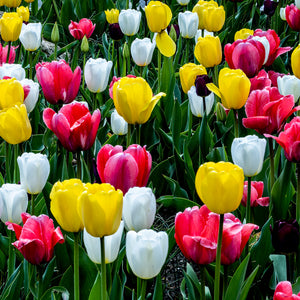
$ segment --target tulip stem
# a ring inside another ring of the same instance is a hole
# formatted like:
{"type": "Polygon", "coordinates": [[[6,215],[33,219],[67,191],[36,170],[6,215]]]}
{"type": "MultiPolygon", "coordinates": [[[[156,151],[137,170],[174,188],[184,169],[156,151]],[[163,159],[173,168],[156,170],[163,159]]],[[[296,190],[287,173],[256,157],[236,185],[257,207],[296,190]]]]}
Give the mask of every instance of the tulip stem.
{"type": "Polygon", "coordinates": [[[157,90],[160,91],[161,79],[161,53],[159,49],[158,50],[157,58],[158,64],[158,83],[157,90]]]}
{"type": "Polygon", "coordinates": [[[11,174],[10,172],[11,170],[9,162],[11,161],[10,158],[10,153],[11,147],[9,143],[5,142],[6,148],[6,158],[5,162],[6,172],[6,183],[11,183],[11,174]]]}
{"type": "Polygon", "coordinates": [[[38,282],[37,299],[40,300],[42,298],[43,290],[43,270],[41,265],[36,265],[38,276],[38,282]]]}
{"type": "Polygon", "coordinates": [[[81,154],[80,152],[82,151],[77,151],[77,178],[81,180],[81,160],[80,158],[81,154]]]}
{"type": "Polygon", "coordinates": [[[34,200],[35,196],[34,194],[31,194],[31,215],[34,215],[35,199],[34,200]]]}
{"type": "Polygon", "coordinates": [[[57,42],[55,42],[54,45],[54,60],[58,59],[57,58],[57,42]]]}
{"type": "Polygon", "coordinates": [[[117,56],[117,76],[121,76],[120,65],[120,49],[119,44],[120,43],[116,42],[116,46],[117,50],[116,48],[117,56]]]}
{"type": "Polygon", "coordinates": [[[32,70],[33,72],[32,65],[32,51],[29,51],[28,55],[29,57],[29,69],[28,73],[29,79],[32,79],[32,70]]]}
{"type": "Polygon", "coordinates": [[[13,176],[14,174],[13,182],[17,184],[19,180],[19,176],[18,171],[19,170],[17,161],[18,155],[18,146],[20,145],[16,144],[13,146],[14,154],[14,169],[13,176]]]}
{"type": "Polygon", "coordinates": [[[146,279],[141,279],[141,293],[139,299],[144,300],[145,300],[146,290],[147,283],[146,279]]]}
{"type": "Polygon", "coordinates": [[[272,188],[274,184],[274,155],[273,142],[272,138],[269,138],[268,140],[270,156],[270,188],[269,192],[271,196],[271,194],[272,188]]]}
{"type": "Polygon", "coordinates": [[[74,233],[74,298],[75,300],[79,300],[80,299],[79,282],[79,240],[80,236],[78,232],[74,233]]]}
{"type": "Polygon", "coordinates": [[[300,165],[299,161],[296,165],[297,184],[297,189],[296,193],[297,191],[296,202],[296,219],[299,225],[300,223],[300,165]]]}
{"type": "Polygon", "coordinates": [[[100,241],[101,255],[101,298],[102,300],[106,300],[106,271],[105,254],[105,241],[104,237],[100,237],[100,241]]]}
{"type": "Polygon", "coordinates": [[[11,48],[11,41],[9,41],[8,44],[8,48],[6,60],[6,63],[9,63],[10,52],[11,48]]]}
{"type": "Polygon", "coordinates": [[[220,278],[221,260],[221,252],[222,240],[223,226],[224,218],[224,214],[220,214],[219,229],[218,236],[218,240],[216,258],[215,272],[214,291],[214,300],[219,300],[220,290],[220,278]]]}
{"type": "Polygon", "coordinates": [[[239,136],[239,130],[238,117],[238,113],[236,109],[233,109],[235,123],[234,124],[234,132],[235,138],[238,138],[239,136]]]}
{"type": "Polygon", "coordinates": [[[136,124],[136,142],[139,146],[141,142],[141,129],[140,124],[136,124]]]}
{"type": "Polygon", "coordinates": [[[131,138],[131,130],[132,126],[133,125],[129,124],[128,125],[127,139],[126,146],[129,147],[131,138]]]}
{"type": "Polygon", "coordinates": [[[84,90],[85,79],[84,75],[85,71],[84,73],[86,61],[86,52],[84,52],[83,57],[83,74],[82,78],[83,76],[82,81],[82,87],[84,90]]]}
{"type": "Polygon", "coordinates": [[[201,282],[200,287],[200,299],[205,299],[205,267],[204,265],[200,265],[200,284],[201,282]]]}
{"type": "Polygon", "coordinates": [[[250,223],[251,221],[251,177],[248,177],[248,183],[247,196],[246,213],[246,223],[250,223]]]}
{"type": "Polygon", "coordinates": [[[12,244],[13,240],[13,231],[11,230],[9,230],[9,249],[8,266],[8,278],[13,274],[15,267],[15,255],[14,248],[12,244]]]}

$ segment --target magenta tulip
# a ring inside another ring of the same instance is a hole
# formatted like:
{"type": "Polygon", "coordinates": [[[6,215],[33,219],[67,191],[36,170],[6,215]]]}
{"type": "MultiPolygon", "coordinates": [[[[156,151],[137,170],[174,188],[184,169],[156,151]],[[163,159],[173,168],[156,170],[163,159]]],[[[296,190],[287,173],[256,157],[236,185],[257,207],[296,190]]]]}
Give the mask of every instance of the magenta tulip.
{"type": "Polygon", "coordinates": [[[65,105],[60,109],[58,113],[54,113],[56,112],[50,108],[46,108],[43,113],[43,118],[44,122],[49,129],[56,135],[64,147],[68,150],[74,152],[91,148],[94,143],[100,122],[101,116],[100,112],[97,108],[94,112],[92,116],[87,107],[84,103],[74,102],[67,105],[65,105]]]}
{"type": "MultiPolygon", "coordinates": [[[[270,203],[269,197],[262,197],[263,195],[264,184],[263,181],[251,181],[251,194],[250,205],[251,207],[264,206],[269,206],[269,201],[270,203]]],[[[247,199],[248,183],[246,180],[244,183],[243,197],[241,203],[244,206],[248,205],[247,204],[247,199]]]]}
{"type": "Polygon", "coordinates": [[[291,28],[292,30],[300,32],[300,10],[293,4],[290,5],[287,5],[285,9],[285,14],[286,20],[288,24],[291,28]]]}
{"type": "Polygon", "coordinates": [[[88,39],[92,34],[94,30],[96,25],[92,23],[92,22],[90,19],[84,18],[80,20],[79,23],[72,21],[71,22],[68,28],[69,28],[70,33],[74,38],[78,40],[82,40],[85,35],[88,39]]]}
{"type": "Polygon", "coordinates": [[[278,283],[275,289],[273,300],[300,300],[300,293],[297,294],[299,295],[293,294],[292,286],[290,282],[288,281],[282,281],[278,283]]]}
{"type": "Polygon", "coordinates": [[[80,85],[81,79],[81,70],[79,66],[75,69],[74,74],[71,69],[71,67],[63,60],[58,61],[46,62],[38,63],[36,66],[36,75],[38,80],[42,87],[45,98],[49,103],[54,104],[61,102],[65,104],[72,102],[76,97],[78,93],[80,85]]]}

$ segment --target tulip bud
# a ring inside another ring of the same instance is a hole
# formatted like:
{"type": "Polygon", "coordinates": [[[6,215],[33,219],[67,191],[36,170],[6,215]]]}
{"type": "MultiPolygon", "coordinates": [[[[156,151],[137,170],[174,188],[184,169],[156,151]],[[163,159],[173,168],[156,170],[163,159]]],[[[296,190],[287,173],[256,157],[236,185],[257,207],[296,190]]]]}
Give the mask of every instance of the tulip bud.
{"type": "Polygon", "coordinates": [[[225,121],[227,116],[226,117],[226,112],[223,106],[220,102],[217,102],[216,111],[217,116],[217,120],[223,122],[225,121]]]}
{"type": "Polygon", "coordinates": [[[111,115],[111,127],[114,134],[119,135],[123,135],[127,134],[128,130],[128,124],[124,119],[124,118],[120,116],[116,110],[114,110],[111,115]]]}
{"type": "Polygon", "coordinates": [[[153,44],[149,38],[145,38],[143,39],[136,39],[132,42],[131,47],[131,52],[132,58],[137,65],[141,66],[145,66],[150,64],[152,59],[153,53],[156,43],[154,41],[153,44]]]}
{"type": "Polygon", "coordinates": [[[195,83],[196,91],[198,96],[206,97],[207,96],[210,94],[211,94],[211,92],[206,86],[207,83],[212,83],[212,78],[211,78],[206,75],[198,75],[196,78],[195,83]]]}
{"type": "Polygon", "coordinates": [[[130,57],[130,53],[129,49],[128,44],[126,41],[123,47],[122,54],[124,59],[126,59],[130,57]]]}
{"type": "Polygon", "coordinates": [[[85,34],[81,42],[81,51],[84,52],[88,52],[89,50],[89,43],[87,38],[85,34]]]}
{"type": "Polygon", "coordinates": [[[136,35],[139,29],[141,18],[141,12],[137,10],[132,9],[128,9],[126,10],[122,10],[120,14],[119,15],[118,22],[120,26],[120,28],[124,35],[131,36],[136,35]]]}
{"type": "Polygon", "coordinates": [[[281,95],[287,96],[288,95],[293,95],[295,103],[297,102],[300,96],[300,78],[299,80],[296,76],[290,75],[285,75],[281,77],[279,76],[277,79],[278,89],[281,95]]]}
{"type": "Polygon", "coordinates": [[[58,26],[56,21],[55,23],[52,30],[51,35],[51,41],[54,43],[58,43],[60,39],[59,31],[58,26]]]}
{"type": "Polygon", "coordinates": [[[19,38],[24,48],[29,51],[34,51],[38,49],[40,47],[41,43],[41,38],[42,24],[40,23],[31,23],[27,24],[27,25],[23,23],[21,31],[19,38]]]}
{"type": "Polygon", "coordinates": [[[196,35],[199,21],[197,13],[188,11],[186,11],[183,13],[180,12],[178,16],[178,22],[180,30],[180,34],[181,34],[183,38],[192,38],[196,35]]]}
{"type": "Polygon", "coordinates": [[[183,6],[185,6],[189,4],[190,0],[177,0],[177,3],[183,6]]]}

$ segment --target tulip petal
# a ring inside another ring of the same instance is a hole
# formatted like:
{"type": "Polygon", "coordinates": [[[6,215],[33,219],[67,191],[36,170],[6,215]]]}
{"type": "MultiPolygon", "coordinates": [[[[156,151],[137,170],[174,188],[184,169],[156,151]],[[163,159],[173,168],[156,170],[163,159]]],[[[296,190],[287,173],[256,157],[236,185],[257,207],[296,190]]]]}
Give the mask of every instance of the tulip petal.
{"type": "Polygon", "coordinates": [[[220,98],[222,98],[222,96],[220,90],[216,85],[212,83],[207,83],[209,84],[206,84],[207,89],[214,93],[215,94],[220,98]]]}
{"type": "Polygon", "coordinates": [[[167,56],[165,57],[170,57],[174,55],[176,51],[176,45],[175,43],[169,35],[164,31],[162,32],[157,34],[156,39],[156,44],[158,48],[162,55],[167,56]]]}
{"type": "Polygon", "coordinates": [[[43,112],[43,120],[47,127],[52,131],[53,131],[52,122],[53,116],[56,114],[55,111],[50,108],[46,108],[43,112]]]}

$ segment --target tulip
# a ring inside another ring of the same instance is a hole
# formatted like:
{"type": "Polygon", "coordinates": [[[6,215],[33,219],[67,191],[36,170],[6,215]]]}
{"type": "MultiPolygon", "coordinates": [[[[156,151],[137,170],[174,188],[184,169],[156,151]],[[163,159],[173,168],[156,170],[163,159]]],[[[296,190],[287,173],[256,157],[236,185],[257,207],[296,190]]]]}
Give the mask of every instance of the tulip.
{"type": "Polygon", "coordinates": [[[119,135],[123,135],[127,134],[128,130],[128,123],[120,116],[116,110],[114,110],[111,115],[111,128],[114,134],[119,135]]]}
{"type": "Polygon", "coordinates": [[[267,87],[271,87],[272,86],[272,82],[268,74],[265,70],[261,70],[255,77],[251,78],[250,79],[251,84],[250,93],[254,90],[261,90],[267,87]]]}
{"type": "Polygon", "coordinates": [[[188,63],[179,68],[179,75],[182,89],[184,93],[187,93],[190,89],[195,83],[196,77],[199,75],[206,75],[207,73],[206,68],[201,65],[197,65],[193,63],[188,63]]]}
{"type": "Polygon", "coordinates": [[[299,66],[300,60],[300,43],[294,50],[292,53],[291,58],[291,64],[292,70],[294,74],[297,78],[300,78],[300,70],[299,66]]]}
{"type": "Polygon", "coordinates": [[[17,8],[17,12],[20,17],[22,17],[23,21],[24,22],[28,22],[29,20],[30,14],[29,9],[28,7],[20,6],[18,7],[17,8]]]}
{"type": "Polygon", "coordinates": [[[2,16],[0,20],[0,30],[2,39],[6,42],[11,42],[16,41],[19,37],[21,30],[23,20],[22,19],[16,12],[9,13],[5,12],[2,16]]]}
{"type": "Polygon", "coordinates": [[[243,169],[229,162],[220,162],[216,163],[212,162],[201,164],[197,172],[195,180],[196,190],[203,203],[213,212],[220,214],[228,213],[237,209],[240,204],[243,194],[244,178],[243,169]],[[213,187],[219,187],[217,189],[213,187]]]}
{"type": "Polygon", "coordinates": [[[109,24],[119,23],[118,22],[119,14],[119,10],[117,9],[112,9],[110,10],[105,10],[106,19],[109,24]]]}
{"type": "Polygon", "coordinates": [[[195,37],[195,44],[197,44],[199,37],[206,37],[208,35],[214,36],[213,32],[210,32],[204,29],[203,30],[199,29],[198,29],[196,34],[195,37]]]}
{"type": "Polygon", "coordinates": [[[87,183],[85,186],[85,191],[81,193],[79,197],[78,210],[79,215],[86,230],[89,234],[95,237],[101,237],[114,234],[119,228],[122,214],[123,193],[119,190],[115,190],[113,186],[107,183],[97,184],[98,183],[93,184],[87,183]]]}
{"type": "Polygon", "coordinates": [[[285,299],[296,300],[300,300],[300,291],[297,295],[293,294],[292,286],[290,282],[288,281],[282,281],[278,283],[275,289],[273,300],[281,300],[285,299]]]}
{"type": "Polygon", "coordinates": [[[0,112],[0,135],[7,143],[12,144],[18,144],[27,140],[31,137],[32,130],[30,122],[27,113],[26,108],[24,104],[20,105],[16,105],[12,107],[4,109],[0,112]]]}
{"type": "MultiPolygon", "coordinates": [[[[119,81],[122,77],[119,77],[113,76],[112,80],[109,85],[109,94],[111,99],[113,99],[113,86],[115,82],[119,81]]],[[[131,78],[136,78],[136,76],[134,75],[128,74],[130,75],[126,75],[126,77],[131,78]]]]}
{"type": "Polygon", "coordinates": [[[26,212],[27,207],[28,203],[28,197],[26,192],[21,185],[17,184],[12,184],[6,183],[8,184],[3,184],[0,188],[0,218],[3,223],[12,222],[18,224],[22,221],[21,217],[21,213],[26,212]]]}
{"type": "Polygon", "coordinates": [[[47,215],[33,216],[27,213],[22,213],[21,215],[23,223],[23,227],[15,223],[7,222],[8,229],[15,231],[17,241],[12,244],[22,253],[22,254],[26,260],[32,264],[37,265],[48,262],[52,259],[54,252],[54,246],[58,243],[63,243],[64,239],[59,227],[54,228],[53,220],[48,217],[47,215]]]}
{"type": "Polygon", "coordinates": [[[120,12],[118,22],[122,31],[124,35],[131,36],[135,35],[138,32],[140,24],[141,18],[141,12],[133,9],[125,9],[127,10],[123,10],[120,12]]]}
{"type": "Polygon", "coordinates": [[[207,96],[211,94],[211,92],[207,87],[206,85],[209,83],[212,83],[212,78],[206,75],[199,75],[196,77],[195,84],[196,92],[198,96],[206,97],[207,96]]]}
{"type": "Polygon", "coordinates": [[[5,77],[9,77],[17,79],[19,81],[25,79],[25,71],[20,64],[7,64],[5,63],[0,66],[0,79],[2,79],[5,77]]]}
{"type": "MultiPolygon", "coordinates": [[[[7,44],[4,48],[0,43],[0,66],[5,63],[6,63],[7,59],[7,54],[9,46],[7,44]]],[[[9,55],[9,59],[8,63],[11,64],[13,64],[15,60],[16,55],[16,51],[14,50],[18,47],[11,46],[9,55]]]]}
{"type": "Polygon", "coordinates": [[[189,4],[190,0],[177,0],[177,3],[183,6],[185,6],[189,4]]]}
{"type": "Polygon", "coordinates": [[[153,53],[156,43],[151,41],[149,38],[140,39],[136,38],[132,43],[130,48],[133,61],[139,66],[145,66],[150,64],[152,60],[153,53]]]}
{"type": "Polygon", "coordinates": [[[286,16],[285,7],[281,7],[280,10],[280,14],[279,12],[281,20],[286,21],[286,16]]]}
{"type": "Polygon", "coordinates": [[[39,85],[38,83],[33,81],[33,80],[28,79],[24,79],[20,81],[20,82],[23,87],[24,91],[24,103],[26,107],[27,112],[30,113],[34,108],[38,100],[39,96],[39,85]]]}
{"type": "Polygon", "coordinates": [[[130,187],[138,186],[141,187],[146,186],[150,174],[152,163],[152,158],[150,154],[146,149],[146,146],[142,147],[138,145],[130,145],[123,153],[122,146],[117,146],[113,147],[112,145],[106,144],[100,150],[97,156],[97,168],[101,181],[112,184],[116,188],[122,190],[124,194],[128,191],[130,187]]]}
{"type": "Polygon", "coordinates": [[[299,225],[296,220],[285,221],[279,220],[274,223],[274,228],[270,227],[272,240],[272,244],[276,252],[283,253],[288,254],[286,253],[290,253],[297,252],[298,247],[300,235],[299,230],[299,225]]]}
{"type": "Polygon", "coordinates": [[[144,187],[133,187],[128,190],[123,199],[123,208],[122,219],[124,220],[126,229],[129,230],[133,230],[137,232],[143,229],[149,229],[153,224],[155,216],[156,210],[156,200],[155,196],[150,188],[144,187]]]}
{"type": "Polygon", "coordinates": [[[199,38],[194,50],[194,54],[198,62],[204,66],[206,68],[215,66],[220,64],[222,60],[222,50],[221,43],[219,37],[215,37],[208,35],[207,36],[203,38],[201,37],[199,38]]]}
{"type": "Polygon", "coordinates": [[[48,102],[52,104],[57,104],[60,100],[65,104],[69,103],[73,101],[77,95],[79,90],[81,78],[81,70],[78,65],[73,73],[70,66],[63,60],[58,61],[46,62],[38,63],[35,68],[36,68],[36,75],[38,80],[42,87],[45,98],[48,102]]]}
{"type": "MultiPolygon", "coordinates": [[[[114,234],[110,235],[104,237],[105,251],[105,262],[106,264],[114,262],[117,259],[119,252],[121,241],[122,236],[124,228],[124,223],[122,220],[118,229],[114,234]]],[[[91,260],[92,261],[97,264],[101,264],[101,257],[100,238],[94,237],[91,235],[84,228],[83,234],[83,238],[85,247],[88,255],[91,260]]]]}
{"type": "Polygon", "coordinates": [[[279,2],[274,1],[270,0],[264,0],[263,5],[263,10],[262,10],[266,15],[271,17],[272,16],[273,16],[279,3],[279,2]]]}
{"type": "Polygon", "coordinates": [[[22,155],[17,158],[17,160],[20,172],[20,179],[22,187],[30,194],[36,194],[40,193],[43,189],[47,181],[50,171],[50,165],[46,155],[38,153],[31,153],[33,152],[28,153],[24,152],[22,155]]]}
{"type": "Polygon", "coordinates": [[[109,29],[108,27],[109,35],[113,40],[117,41],[121,40],[124,36],[123,32],[121,30],[119,23],[112,23],[114,24],[109,24],[109,29]]]}
{"type": "Polygon", "coordinates": [[[97,59],[89,58],[89,59],[86,63],[84,69],[84,73],[85,81],[87,85],[87,87],[91,92],[96,93],[103,92],[106,88],[108,84],[109,76],[113,65],[112,61],[107,61],[106,59],[98,58],[97,59]]]}
{"type": "Polygon", "coordinates": [[[3,0],[3,5],[4,5],[11,8],[15,8],[19,6],[20,6],[21,2],[21,0],[3,0]]]}
{"type": "Polygon", "coordinates": [[[219,80],[218,78],[219,85],[219,89],[211,83],[206,86],[219,97],[220,97],[223,104],[225,108],[230,109],[239,109],[244,106],[246,102],[249,95],[251,85],[250,81],[244,72],[240,69],[232,70],[228,68],[223,68],[219,73],[219,80]]]}
{"type": "Polygon", "coordinates": [[[24,91],[22,85],[18,81],[13,78],[11,79],[4,79],[0,80],[0,91],[1,89],[0,98],[0,110],[6,109],[14,106],[23,104],[24,98],[24,91]]]}
{"type": "Polygon", "coordinates": [[[180,30],[180,34],[181,34],[183,38],[190,38],[188,39],[195,37],[196,34],[198,29],[198,25],[199,21],[197,13],[195,13],[188,11],[186,11],[183,13],[180,12],[178,16],[178,22],[180,30]]]}
{"type": "Polygon", "coordinates": [[[87,39],[91,36],[94,30],[96,25],[92,23],[92,22],[90,19],[84,18],[80,20],[79,23],[72,21],[71,22],[68,27],[71,35],[76,39],[78,40],[82,40],[85,35],[87,39]]]}
{"type": "Polygon", "coordinates": [[[126,256],[129,264],[134,274],[138,277],[144,279],[150,279],[158,275],[166,259],[168,252],[168,234],[162,231],[156,232],[150,229],[143,229],[137,233],[134,231],[129,231],[126,236],[126,256]]]}
{"type": "Polygon", "coordinates": [[[256,135],[248,135],[241,138],[235,138],[232,143],[231,148],[231,153],[234,164],[240,166],[243,170],[245,176],[250,177],[254,176],[261,172],[263,166],[266,144],[266,140],[258,138],[256,135]]]}
{"type": "MultiPolygon", "coordinates": [[[[263,194],[264,184],[262,181],[251,181],[251,192],[250,205],[251,207],[264,206],[269,206],[270,199],[268,198],[270,197],[262,197],[263,194]]],[[[248,187],[248,183],[246,180],[244,183],[243,197],[241,203],[242,205],[246,207],[247,203],[248,195],[247,197],[248,187]]]]}
{"type": "Polygon", "coordinates": [[[244,28],[236,32],[234,37],[234,41],[247,39],[248,37],[253,35],[254,33],[254,31],[250,29],[244,28]]]}
{"type": "Polygon", "coordinates": [[[293,4],[289,5],[287,5],[285,9],[285,14],[286,20],[291,29],[295,31],[300,31],[300,10],[293,4]]]}
{"type": "Polygon", "coordinates": [[[300,96],[300,78],[299,80],[296,76],[290,75],[285,75],[281,77],[278,77],[277,81],[278,85],[278,89],[280,93],[281,94],[285,96],[292,95],[294,96],[294,100],[296,103],[300,96]]]}
{"type": "Polygon", "coordinates": [[[81,231],[84,227],[77,208],[79,201],[79,197],[84,190],[85,185],[78,179],[70,179],[62,182],[58,181],[53,186],[50,195],[51,202],[50,203],[50,208],[51,212],[61,227],[65,230],[69,232],[77,232],[81,231]]]}
{"type": "Polygon", "coordinates": [[[24,48],[28,51],[34,51],[36,50],[40,47],[41,43],[41,36],[42,24],[40,23],[31,23],[27,24],[27,25],[23,23],[20,35],[19,37],[22,44],[24,48]]]}
{"type": "Polygon", "coordinates": [[[58,113],[54,113],[56,112],[50,108],[46,108],[43,113],[43,118],[44,122],[49,129],[54,132],[64,147],[68,150],[73,152],[90,149],[94,143],[100,122],[101,116],[100,112],[97,108],[94,112],[92,116],[88,108],[84,103],[74,102],[67,105],[65,105],[60,109],[58,113]]]}
{"type": "Polygon", "coordinates": [[[140,77],[134,78],[123,77],[113,85],[113,89],[114,101],[115,107],[119,114],[124,118],[127,123],[132,124],[142,124],[147,122],[155,106],[161,97],[167,95],[164,93],[160,93],[154,96],[152,91],[149,85],[146,80],[140,77]]]}

